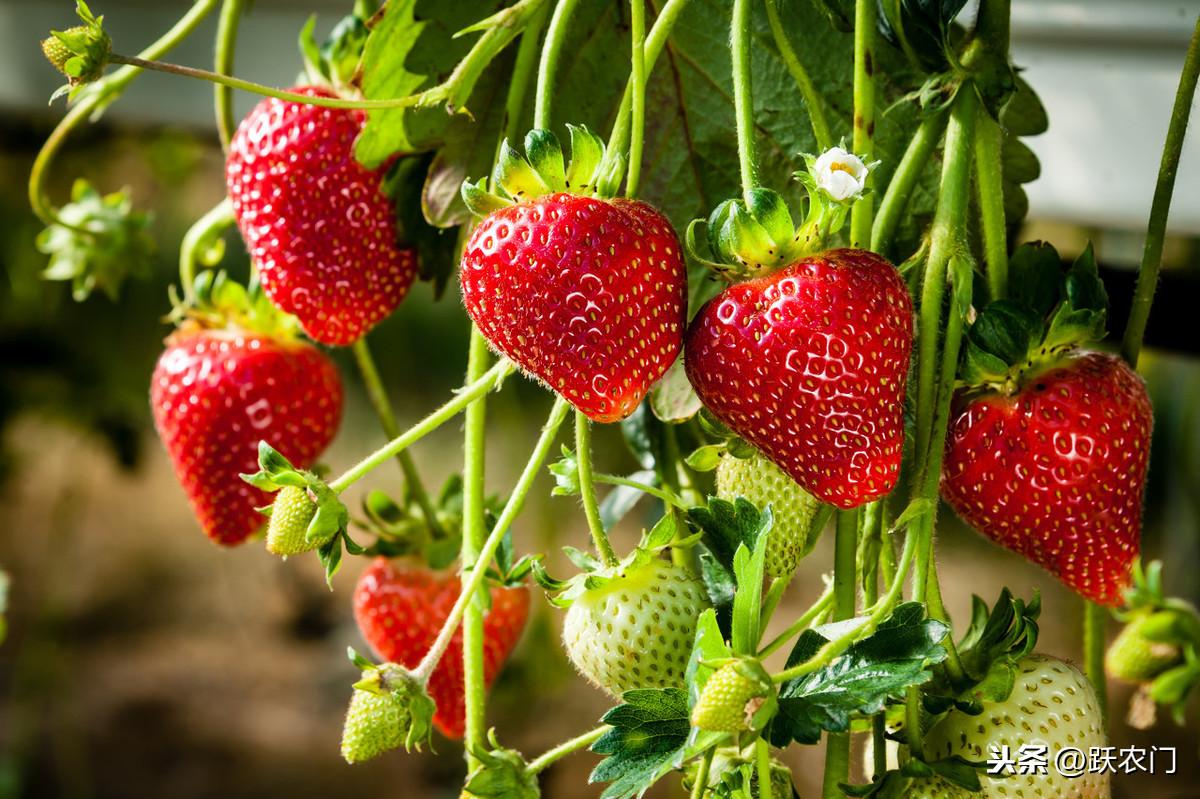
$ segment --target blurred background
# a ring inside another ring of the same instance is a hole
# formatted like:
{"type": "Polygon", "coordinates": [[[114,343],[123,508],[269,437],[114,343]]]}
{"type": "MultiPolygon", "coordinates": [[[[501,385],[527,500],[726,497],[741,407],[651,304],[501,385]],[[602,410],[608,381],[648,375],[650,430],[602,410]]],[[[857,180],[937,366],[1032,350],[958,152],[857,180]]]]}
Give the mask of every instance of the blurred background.
{"type": "MultiPolygon", "coordinates": [[[[348,643],[363,648],[351,616],[348,595],[364,562],[349,562],[328,592],[313,557],[281,563],[254,544],[231,551],[215,548],[198,532],[151,427],[146,385],[168,328],[162,322],[180,236],[224,192],[222,159],[212,126],[209,86],[155,74],[143,76],[101,122],[74,135],[54,171],[53,196],[64,199],[78,174],[108,192],[128,185],[139,208],[152,209],[159,254],[151,279],[128,283],[118,303],[99,296],[76,305],[67,286],[40,280],[47,261],[33,246],[40,227],[28,209],[23,190],[33,157],[64,109],[45,102],[59,82],[36,47],[46,30],[73,24],[69,0],[0,0],[0,184],[10,188],[0,195],[0,566],[11,575],[7,639],[0,647],[0,797],[163,797],[457,797],[461,781],[458,745],[438,739],[438,756],[395,755],[349,769],[337,755],[341,720],[354,672],[343,656],[348,643]]],[[[1032,207],[1025,237],[1050,240],[1069,258],[1094,241],[1114,305],[1111,329],[1122,329],[1169,111],[1198,1],[1015,0],[1013,54],[1051,113],[1050,132],[1029,141],[1042,163],[1042,177],[1027,187],[1032,207]]],[[[1164,559],[1169,592],[1196,601],[1200,589],[1200,340],[1193,321],[1200,290],[1200,139],[1194,130],[1184,150],[1163,274],[1142,363],[1157,409],[1143,552],[1164,559]]],[[[556,642],[561,613],[538,601],[530,627],[493,694],[490,717],[505,743],[532,755],[591,726],[611,703],[574,676],[556,642]]],[[[423,283],[372,339],[402,422],[420,417],[460,382],[466,347],[466,319],[453,290],[437,304],[423,283]]],[[[1005,583],[1022,595],[1039,588],[1045,597],[1042,649],[1070,659],[1080,655],[1079,601],[1041,573],[961,527],[945,513],[939,550],[949,609],[963,619],[974,591],[990,602],[1005,583]]],[[[325,31],[350,5],[339,0],[256,0],[240,37],[237,73],[268,84],[287,85],[295,75],[295,35],[312,9],[325,31]]],[[[1197,797],[1197,720],[1186,730],[1164,719],[1152,731],[1138,732],[1120,724],[1129,692],[1113,685],[1114,746],[1178,746],[1180,775],[1118,777],[1116,797],[1197,797]]],[[[528,381],[514,380],[489,408],[489,491],[507,490],[550,400],[528,381]]],[[[551,552],[587,537],[573,499],[550,499],[544,478],[515,531],[520,549],[551,552]]],[[[181,0],[105,0],[92,5],[125,51],[150,41],[189,5],[181,0]]],[[[350,393],[342,434],[325,459],[337,469],[383,441],[348,359],[337,353],[350,393]]],[[[459,464],[460,431],[451,424],[415,449],[428,483],[437,484],[459,464]]],[[[596,756],[583,752],[556,765],[543,776],[546,797],[599,796],[598,787],[583,787],[596,756]]],[[[830,554],[827,541],[801,567],[777,624],[817,596],[830,554]]],[[[794,747],[786,754],[802,796],[818,795],[821,751],[794,747]]],[[[598,436],[599,462],[613,472],[634,466],[614,430],[598,436]]],[[[209,64],[212,21],[170,57],[184,64],[209,64]]],[[[399,475],[384,468],[368,483],[388,489],[399,475]]],[[[620,533],[630,545],[643,518],[627,520],[620,533]]],[[[244,273],[244,254],[233,240],[228,261],[244,273]]]]}

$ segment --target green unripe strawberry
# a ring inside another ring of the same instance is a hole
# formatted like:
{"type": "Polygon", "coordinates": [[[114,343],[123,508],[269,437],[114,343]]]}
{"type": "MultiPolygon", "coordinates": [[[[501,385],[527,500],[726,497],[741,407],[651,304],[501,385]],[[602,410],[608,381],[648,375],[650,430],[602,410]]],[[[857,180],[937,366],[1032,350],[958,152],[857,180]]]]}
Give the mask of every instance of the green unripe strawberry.
{"type": "Polygon", "coordinates": [[[761,509],[771,506],[774,521],[769,534],[765,564],[767,578],[791,577],[806,550],[813,518],[820,503],[770,460],[756,452],[751,458],[740,458],[726,453],[721,459],[716,471],[717,496],[732,501],[741,495],[761,509]]]}
{"type": "MultiPolygon", "coordinates": [[[[984,788],[980,794],[952,793],[905,794],[910,796],[930,796],[956,799],[967,796],[994,799],[1019,796],[1064,799],[1110,799],[1108,773],[1085,773],[1078,776],[1064,776],[1054,766],[1054,756],[1063,749],[1074,748],[1086,754],[1094,747],[1106,747],[1104,724],[1096,693],[1086,676],[1070,664],[1056,658],[1035,654],[1020,659],[1011,694],[1002,702],[985,702],[979,716],[953,710],[930,729],[925,738],[925,756],[934,761],[959,755],[971,762],[986,761],[1005,746],[1015,761],[1022,746],[1045,746],[1049,763],[1046,773],[1013,773],[1000,776],[979,775],[984,788]]],[[[943,789],[933,784],[931,791],[943,789]]]]}
{"type": "Polygon", "coordinates": [[[1133,617],[1112,642],[1106,654],[1106,669],[1109,675],[1123,681],[1137,684],[1147,682],[1182,662],[1183,654],[1180,646],[1170,642],[1153,640],[1147,634],[1151,628],[1162,626],[1165,616],[1169,616],[1173,611],[1161,611],[1157,613],[1142,612],[1133,617]]]}
{"type": "Polygon", "coordinates": [[[307,530],[317,510],[317,506],[308,495],[306,488],[290,486],[285,486],[276,494],[267,528],[266,547],[269,552],[285,557],[309,551],[318,547],[327,541],[307,540],[307,530]]]}
{"type": "Polygon", "coordinates": [[[403,746],[407,749],[418,748],[429,739],[434,704],[423,688],[407,670],[395,664],[386,663],[378,667],[370,666],[364,669],[361,680],[355,684],[345,720],[341,748],[343,759],[352,764],[368,760],[384,752],[403,746]]]}
{"type": "Polygon", "coordinates": [[[933,776],[914,778],[904,792],[905,799],[978,799],[982,796],[987,796],[986,791],[982,793],[974,793],[939,776],[933,776]]]}
{"type": "Polygon", "coordinates": [[[684,676],[693,643],[697,618],[709,605],[703,583],[686,570],[658,558],[597,571],[589,577],[589,584],[597,586],[583,591],[573,598],[564,622],[563,641],[569,658],[579,671],[596,685],[618,698],[626,691],[644,688],[684,687],[684,676]]]}
{"type": "Polygon", "coordinates": [[[693,727],[707,731],[735,733],[753,729],[761,729],[778,706],[770,676],[755,659],[740,659],[723,664],[705,683],[692,713],[691,720],[693,727]]]}

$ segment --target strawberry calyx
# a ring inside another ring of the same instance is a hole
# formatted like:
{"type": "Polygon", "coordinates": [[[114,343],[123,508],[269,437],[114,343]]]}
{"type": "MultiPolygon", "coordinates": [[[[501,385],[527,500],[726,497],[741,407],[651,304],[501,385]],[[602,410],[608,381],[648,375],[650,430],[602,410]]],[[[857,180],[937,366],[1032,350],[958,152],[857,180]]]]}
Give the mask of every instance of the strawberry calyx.
{"type": "Polygon", "coordinates": [[[370,31],[369,22],[374,14],[365,0],[357,0],[352,13],[347,15],[337,22],[324,42],[318,44],[314,34],[317,16],[312,14],[305,24],[299,36],[299,46],[303,60],[306,80],[309,84],[326,88],[341,96],[359,94],[360,65],[370,31]]]}
{"type": "Polygon", "coordinates": [[[99,79],[108,65],[112,50],[111,39],[103,28],[103,16],[95,17],[83,0],[77,0],[76,12],[84,24],[61,31],[51,31],[51,36],[42,41],[41,47],[48,61],[67,78],[68,83],[54,92],[51,101],[66,93],[73,99],[84,86],[99,79]]]}
{"type": "Polygon", "coordinates": [[[216,272],[205,270],[196,275],[191,298],[179,298],[172,289],[172,310],[167,319],[175,323],[183,334],[198,330],[217,331],[225,330],[232,333],[261,335],[282,343],[298,340],[301,329],[296,318],[279,310],[270,302],[257,281],[252,280],[247,288],[231,278],[223,270],[216,272]]]}
{"type": "Polygon", "coordinates": [[[807,168],[794,174],[807,193],[807,208],[803,221],[797,226],[783,196],[772,189],[758,187],[748,190],[742,198],[726,200],[716,207],[707,220],[696,219],[688,226],[685,242],[691,256],[717,274],[730,281],[762,276],[827,248],[831,239],[843,226],[854,202],[870,192],[865,185],[866,176],[877,162],[868,164],[840,147],[834,147],[819,156],[803,154],[807,168]]]}
{"type": "Polygon", "coordinates": [[[1049,244],[1038,242],[1018,248],[1010,262],[1014,292],[1011,298],[992,301],[979,311],[967,332],[965,353],[959,384],[969,390],[997,391],[1008,396],[1013,395],[1041,374],[1059,365],[1079,348],[1102,339],[1106,333],[1107,297],[1090,244],[1065,272],[1057,253],[1049,244]]]}
{"type": "Polygon", "coordinates": [[[546,195],[566,192],[571,194],[606,199],[617,194],[624,172],[624,156],[618,153],[608,153],[603,141],[584,126],[567,125],[570,138],[570,159],[566,162],[559,139],[553,132],[545,129],[532,129],[524,138],[524,155],[516,151],[505,138],[490,179],[482,177],[478,182],[464,181],[461,192],[468,209],[479,218],[499,209],[546,195]]]}
{"type": "Polygon", "coordinates": [[[489,748],[471,746],[474,764],[467,778],[463,794],[464,799],[540,799],[540,791],[536,774],[529,771],[528,764],[519,751],[502,747],[498,742],[494,728],[488,731],[489,748]]]}

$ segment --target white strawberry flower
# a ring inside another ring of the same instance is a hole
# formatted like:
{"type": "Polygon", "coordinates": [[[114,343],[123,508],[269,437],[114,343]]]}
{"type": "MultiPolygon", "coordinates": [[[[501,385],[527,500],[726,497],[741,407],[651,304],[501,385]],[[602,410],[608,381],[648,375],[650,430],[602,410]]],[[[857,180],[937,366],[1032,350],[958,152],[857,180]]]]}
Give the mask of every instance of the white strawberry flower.
{"type": "Polygon", "coordinates": [[[835,202],[846,202],[857,200],[862,195],[870,168],[860,158],[840,147],[833,147],[821,154],[812,165],[811,172],[818,188],[835,202]]]}

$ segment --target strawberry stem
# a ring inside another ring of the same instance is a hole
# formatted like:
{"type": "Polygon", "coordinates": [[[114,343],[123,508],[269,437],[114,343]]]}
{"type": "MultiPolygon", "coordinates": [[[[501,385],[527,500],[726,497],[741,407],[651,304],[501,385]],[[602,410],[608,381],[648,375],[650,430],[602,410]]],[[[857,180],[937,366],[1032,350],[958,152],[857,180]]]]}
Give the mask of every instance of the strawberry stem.
{"type": "Polygon", "coordinates": [[[808,72],[789,41],[780,16],[779,7],[780,0],[765,0],[767,18],[777,48],[782,59],[803,97],[815,138],[817,151],[823,152],[833,146],[833,142],[825,109],[825,105],[808,72]]]}
{"type": "MultiPolygon", "coordinates": [[[[218,28],[215,41],[214,70],[217,74],[228,75],[232,74],[239,24],[246,0],[224,0],[218,22],[218,28]]],[[[214,88],[214,105],[218,134],[223,149],[227,151],[237,126],[233,105],[233,93],[231,87],[218,83],[214,88]]]]}
{"type": "MultiPolygon", "coordinates": [[[[401,434],[392,408],[390,398],[381,378],[365,336],[354,343],[352,350],[370,402],[384,432],[392,440],[401,434]]],[[[397,459],[404,476],[407,493],[418,506],[433,536],[442,536],[444,532],[438,519],[436,510],[411,456],[406,449],[397,454],[397,459]]]]}
{"type": "MultiPolygon", "coordinates": [[[[511,494],[479,552],[477,567],[472,569],[435,642],[413,671],[413,676],[425,684],[450,643],[469,602],[484,583],[487,570],[484,566],[492,561],[506,533],[521,510],[527,495],[553,448],[560,428],[570,407],[567,401],[557,396],[538,441],[511,494]]],[[[495,366],[488,374],[496,370],[495,366]]]]}
{"type": "MultiPolygon", "coordinates": [[[[773,799],[771,776],[769,745],[764,738],[760,737],[755,742],[756,756],[756,763],[758,782],[758,789],[757,794],[760,799],[773,799]]],[[[848,765],[848,749],[847,751],[847,767],[848,765]]],[[[842,794],[839,788],[838,793],[842,794]]]]}
{"type": "Polygon", "coordinates": [[[438,409],[348,470],[328,486],[338,495],[379,466],[462,412],[481,397],[498,388],[516,367],[510,361],[502,360],[494,366],[480,379],[459,389],[453,398],[438,409]]]}
{"type": "MultiPolygon", "coordinates": [[[[874,142],[875,112],[874,46],[877,26],[876,19],[876,0],[855,0],[853,96],[854,104],[853,129],[853,152],[868,164],[871,160],[874,142]]],[[[866,247],[871,239],[874,197],[869,194],[855,201],[851,211],[850,232],[851,247],[866,247]]],[[[868,172],[867,185],[874,182],[868,172]]]]}
{"type": "MultiPolygon", "coordinates": [[[[856,566],[858,542],[859,510],[855,509],[841,510],[836,514],[833,590],[834,594],[833,621],[840,621],[853,618],[856,612],[857,582],[856,566]]],[[[829,733],[827,736],[822,795],[826,799],[837,799],[842,796],[841,784],[848,781],[849,771],[850,734],[844,733],[829,733]]],[[[760,774],[760,787],[763,780],[760,774]]]]}
{"type": "Polygon", "coordinates": [[[1129,318],[1122,341],[1121,354],[1130,365],[1136,367],[1160,270],[1168,217],[1183,144],[1200,73],[1200,18],[1198,18],[1188,49],[1174,103],[1165,141],[1148,224],[1143,256],[1129,318]]]}
{"type": "Polygon", "coordinates": [[[1007,232],[1004,204],[1002,172],[1002,129],[981,104],[977,113],[975,136],[975,171],[984,247],[984,257],[991,300],[1003,299],[1007,294],[1008,272],[1007,232]]]}
{"type": "Polygon", "coordinates": [[[702,799],[707,792],[709,776],[716,751],[716,747],[711,747],[704,752],[700,760],[695,779],[690,794],[690,799],[702,799]]]}
{"type": "Polygon", "coordinates": [[[590,421],[585,414],[577,410],[575,430],[576,438],[576,455],[578,463],[580,491],[585,514],[590,532],[601,560],[608,566],[617,566],[619,561],[609,541],[601,520],[596,496],[592,466],[592,455],[590,421]]]}
{"type": "Polygon", "coordinates": [[[630,0],[631,52],[631,72],[629,82],[632,87],[631,104],[632,128],[625,196],[630,199],[637,195],[644,141],[646,86],[645,55],[645,0],[630,0]]]}
{"type": "Polygon", "coordinates": [[[932,112],[923,119],[895,170],[882,197],[872,228],[871,249],[885,255],[891,246],[893,236],[914,189],[929,161],[945,127],[947,116],[940,112],[932,112]]]}
{"type": "Polygon", "coordinates": [[[1108,709],[1107,684],[1105,668],[1106,630],[1109,612],[1107,608],[1085,599],[1083,611],[1085,672],[1095,689],[1099,706],[1104,720],[1107,721],[1108,709]]]}
{"type": "Polygon", "coordinates": [[[552,117],[552,102],[554,91],[554,79],[557,73],[558,63],[565,40],[570,19],[579,5],[579,0],[558,0],[549,24],[541,53],[535,96],[535,104],[533,128],[550,129],[552,117]]]}
{"type": "Polygon", "coordinates": [[[219,203],[193,224],[185,234],[181,242],[179,270],[181,288],[185,307],[192,307],[196,301],[195,284],[197,272],[197,263],[203,261],[208,265],[208,259],[200,256],[202,246],[207,242],[220,230],[233,224],[235,220],[230,202],[228,197],[219,203]]]}
{"type": "MultiPolygon", "coordinates": [[[[47,198],[44,185],[48,170],[67,136],[79,125],[90,118],[95,111],[123,92],[142,72],[137,67],[124,67],[88,87],[81,99],[63,118],[47,138],[34,161],[28,184],[28,199],[35,214],[45,225],[64,224],[58,217],[58,210],[47,198]]],[[[219,0],[198,0],[167,32],[141,52],[140,56],[147,59],[159,58],[187,38],[218,5],[219,0]]]]}
{"type": "Polygon", "coordinates": [[[633,488],[661,500],[670,508],[686,510],[693,506],[688,503],[673,491],[644,483],[620,476],[603,473],[593,473],[593,479],[595,483],[633,488]]]}
{"type": "Polygon", "coordinates": [[[751,32],[750,7],[749,0],[733,0],[731,27],[731,48],[737,140],[743,194],[747,196],[750,191],[758,185],[757,180],[754,133],[755,133],[752,91],[751,58],[749,39],[751,32]]]}
{"type": "Polygon", "coordinates": [[[779,649],[799,633],[806,629],[827,609],[832,606],[834,599],[833,585],[831,583],[811,606],[802,614],[786,629],[759,651],[758,658],[764,659],[779,649]]]}
{"type": "Polygon", "coordinates": [[[596,728],[560,744],[549,750],[528,763],[525,770],[528,775],[536,775],[563,758],[577,751],[591,746],[611,728],[607,725],[602,725],[596,728]]]}

